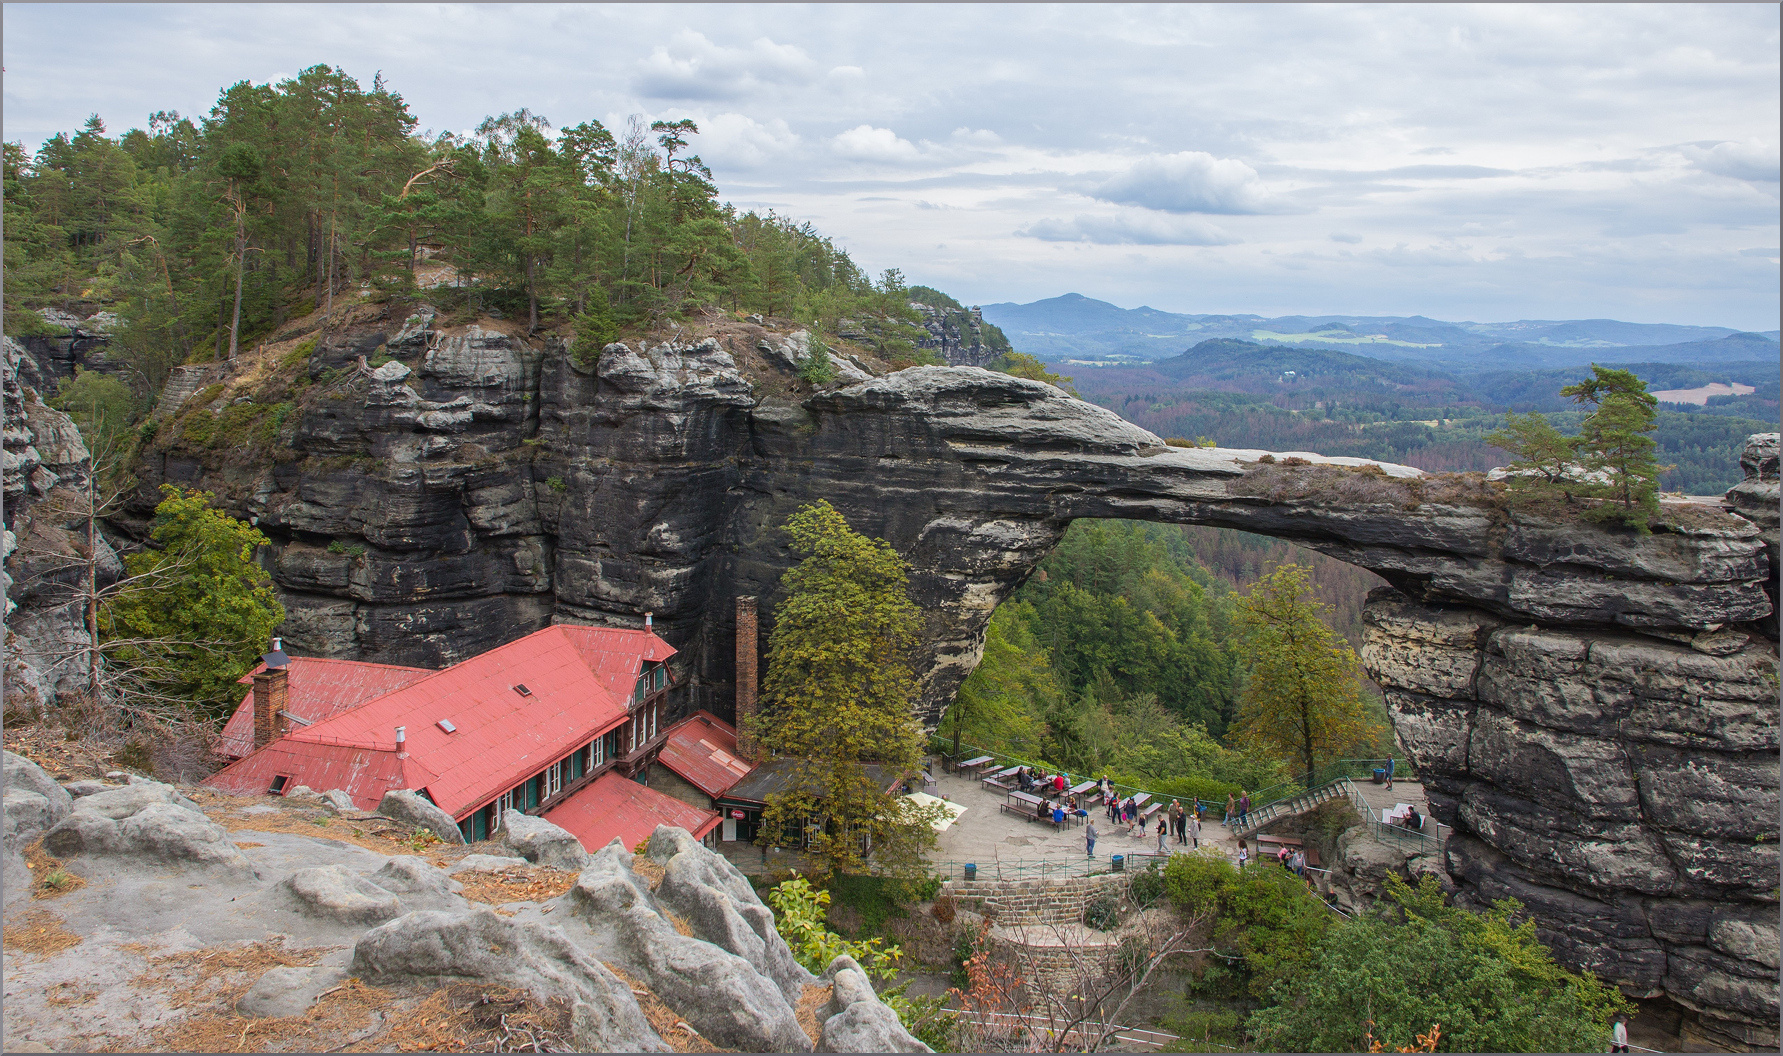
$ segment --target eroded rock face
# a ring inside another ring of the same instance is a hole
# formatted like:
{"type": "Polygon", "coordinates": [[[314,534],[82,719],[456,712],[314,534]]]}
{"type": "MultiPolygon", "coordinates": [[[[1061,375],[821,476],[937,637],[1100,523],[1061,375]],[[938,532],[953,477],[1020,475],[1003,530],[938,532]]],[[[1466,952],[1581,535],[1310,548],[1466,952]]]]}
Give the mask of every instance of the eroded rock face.
{"type": "Polygon", "coordinates": [[[463,836],[452,817],[418,793],[411,790],[394,790],[384,793],[376,812],[393,819],[431,832],[447,844],[464,844],[463,836]]]}
{"type": "Polygon", "coordinates": [[[503,812],[501,822],[503,831],[502,844],[528,862],[569,872],[580,872],[588,863],[589,855],[574,835],[550,822],[510,809],[503,812]]]}
{"type": "Polygon", "coordinates": [[[1775,1044],[1777,994],[1773,952],[1777,934],[1778,794],[1777,653],[1772,644],[1752,636],[1730,654],[1613,631],[1514,625],[1474,609],[1425,605],[1384,587],[1369,597],[1363,660],[1385,691],[1401,741],[1417,760],[1434,816],[1457,829],[1448,846],[1448,867],[1466,897],[1482,902],[1513,896],[1527,905],[1557,957],[1642,995],[1668,994],[1748,1044],[1775,1044]]]}
{"type": "MultiPolygon", "coordinates": [[[[227,831],[195,809],[174,803],[172,796],[161,794],[140,796],[121,807],[122,801],[101,802],[101,809],[88,809],[93,801],[117,795],[113,792],[84,797],[76,802],[75,808],[45,833],[42,844],[49,853],[62,857],[85,855],[148,866],[171,866],[218,869],[245,880],[257,876],[252,865],[231,840],[227,831]]],[[[123,792],[167,787],[147,784],[116,791],[123,792]]]]}
{"type": "Polygon", "coordinates": [[[902,1025],[897,1013],[878,998],[866,973],[854,958],[843,955],[834,959],[825,974],[832,984],[832,997],[822,1011],[821,1037],[816,1051],[834,1053],[857,1052],[934,1052],[931,1048],[908,1033],[902,1025]]]}

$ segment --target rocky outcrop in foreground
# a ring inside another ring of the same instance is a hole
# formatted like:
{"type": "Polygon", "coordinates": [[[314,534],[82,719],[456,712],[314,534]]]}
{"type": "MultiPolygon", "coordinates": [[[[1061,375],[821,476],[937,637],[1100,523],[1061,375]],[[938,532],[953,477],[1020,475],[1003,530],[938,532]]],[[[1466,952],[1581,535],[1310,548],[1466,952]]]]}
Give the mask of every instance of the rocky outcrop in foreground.
{"type": "MultiPolygon", "coordinates": [[[[854,962],[839,957],[822,981],[798,965],[752,886],[730,863],[679,829],[659,827],[648,844],[655,884],[617,841],[591,856],[568,892],[543,902],[511,902],[498,909],[466,901],[463,882],[477,871],[515,861],[472,854],[451,875],[417,855],[380,856],[314,837],[287,838],[279,857],[316,862],[279,875],[250,861],[240,847],[263,848],[268,832],[238,846],[199,808],[170,786],[146,781],[104,788],[44,809],[62,789],[30,761],[8,753],[6,760],[7,892],[10,901],[33,886],[17,850],[37,838],[89,885],[54,904],[66,919],[116,941],[179,937],[204,926],[235,942],[275,933],[303,945],[345,944],[352,952],[332,964],[272,967],[233,1005],[238,1014],[256,1019],[300,1016],[351,978],[404,993],[461,983],[512,988],[569,1011],[569,1039],[578,1052],[672,1052],[639,1004],[639,994],[652,994],[708,1041],[730,1049],[764,1052],[930,1051],[906,1032],[854,962]],[[807,1036],[794,1009],[828,980],[832,997],[818,1012],[818,1038],[807,1036]]],[[[540,821],[516,841],[568,860],[563,831],[540,821]]],[[[45,1025],[9,1007],[8,1034],[45,1025]]],[[[9,959],[9,985],[35,978],[9,959]]],[[[94,948],[88,955],[94,964],[111,964],[112,950],[94,948]]]]}

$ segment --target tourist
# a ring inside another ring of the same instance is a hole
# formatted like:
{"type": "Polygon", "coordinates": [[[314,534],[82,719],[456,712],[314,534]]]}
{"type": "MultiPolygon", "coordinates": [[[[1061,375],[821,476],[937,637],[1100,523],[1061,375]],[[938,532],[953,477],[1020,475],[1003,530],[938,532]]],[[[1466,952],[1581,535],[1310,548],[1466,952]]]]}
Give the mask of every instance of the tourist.
{"type": "Polygon", "coordinates": [[[1156,832],[1157,846],[1157,854],[1162,855],[1168,854],[1167,845],[1167,819],[1163,816],[1159,816],[1156,832]]]}
{"type": "Polygon", "coordinates": [[[1238,865],[1241,870],[1246,867],[1249,861],[1249,853],[1246,842],[1241,839],[1238,844],[1238,865]]]}
{"type": "Polygon", "coordinates": [[[1136,835],[1137,828],[1140,823],[1137,804],[1133,797],[1129,797],[1124,808],[1128,826],[1128,836],[1132,837],[1136,835]]]}
{"type": "Polygon", "coordinates": [[[1237,806],[1238,813],[1237,822],[1240,827],[1244,825],[1250,811],[1251,805],[1251,801],[1248,793],[1241,789],[1241,794],[1237,806]]]}
{"type": "Polygon", "coordinates": [[[1228,827],[1232,825],[1235,808],[1235,801],[1233,795],[1229,792],[1225,809],[1223,824],[1228,827]]]}
{"type": "Polygon", "coordinates": [[[1306,862],[1306,853],[1304,849],[1296,850],[1293,861],[1295,874],[1305,878],[1306,862]]]}
{"type": "Polygon", "coordinates": [[[1104,796],[1104,801],[1108,818],[1111,824],[1117,823],[1119,819],[1120,801],[1118,797],[1114,795],[1111,788],[1104,796]]]}
{"type": "Polygon", "coordinates": [[[1422,817],[1414,806],[1410,806],[1405,821],[1405,826],[1409,828],[1421,830],[1422,824],[1422,817]]]}
{"type": "Polygon", "coordinates": [[[1276,856],[1280,866],[1287,870],[1288,866],[1289,850],[1285,844],[1279,847],[1276,856]]]}
{"type": "Polygon", "coordinates": [[[1630,1051],[1629,1047],[1626,1024],[1626,1016],[1618,1014],[1615,1018],[1612,1030],[1612,1040],[1611,1053],[1626,1053],[1630,1051]]]}
{"type": "Polygon", "coordinates": [[[1394,757],[1390,754],[1387,758],[1387,764],[1385,770],[1385,788],[1390,791],[1393,787],[1395,763],[1394,757]]]}
{"type": "Polygon", "coordinates": [[[1201,820],[1198,814],[1193,814],[1188,820],[1189,832],[1192,842],[1192,849],[1198,849],[1198,844],[1201,827],[1201,820]]]}
{"type": "Polygon", "coordinates": [[[1087,822],[1085,830],[1086,848],[1086,856],[1093,858],[1095,845],[1098,837],[1098,832],[1092,820],[1087,822]]]}
{"type": "Polygon", "coordinates": [[[1055,794],[1063,794],[1067,786],[1065,775],[1061,772],[1055,776],[1053,782],[1055,794]]]}
{"type": "Polygon", "coordinates": [[[1065,811],[1063,805],[1059,803],[1054,803],[1052,807],[1052,815],[1053,821],[1056,827],[1062,827],[1065,817],[1065,811]]]}

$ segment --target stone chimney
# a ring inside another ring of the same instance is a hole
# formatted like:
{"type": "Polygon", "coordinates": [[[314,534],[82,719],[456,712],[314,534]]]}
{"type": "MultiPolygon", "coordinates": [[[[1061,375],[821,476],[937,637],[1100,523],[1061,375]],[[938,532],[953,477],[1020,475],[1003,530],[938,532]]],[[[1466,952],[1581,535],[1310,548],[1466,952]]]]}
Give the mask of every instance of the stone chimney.
{"type": "Polygon", "coordinates": [[[735,664],[735,720],[738,731],[738,754],[746,760],[753,762],[756,756],[755,744],[747,729],[748,720],[755,716],[758,684],[757,599],[752,596],[740,596],[736,600],[735,664]]]}
{"type": "Polygon", "coordinates": [[[278,714],[288,708],[288,668],[281,666],[257,672],[254,676],[252,692],[254,708],[254,746],[257,750],[288,732],[288,721],[278,714]]]}

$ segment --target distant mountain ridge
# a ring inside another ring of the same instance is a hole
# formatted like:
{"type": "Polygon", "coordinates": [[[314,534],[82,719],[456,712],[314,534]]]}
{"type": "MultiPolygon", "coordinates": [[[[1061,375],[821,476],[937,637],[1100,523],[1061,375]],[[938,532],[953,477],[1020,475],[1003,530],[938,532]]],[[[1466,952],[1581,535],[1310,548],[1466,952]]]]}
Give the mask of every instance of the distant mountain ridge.
{"type": "Polygon", "coordinates": [[[1778,333],[1751,334],[1724,327],[1633,323],[1615,320],[1527,320],[1499,323],[1449,322],[1421,316],[1389,317],[1338,315],[1266,317],[1251,314],[1187,315],[1145,307],[1128,309],[1073,293],[1025,304],[1005,302],[982,306],[983,318],[1003,329],[1016,349],[1053,363],[1093,364],[1111,360],[1148,361],[1175,356],[1204,339],[1229,338],[1307,348],[1327,348],[1384,360],[1465,372],[1513,368],[1538,369],[1617,361],[1724,363],[1776,358],[1778,333]],[[1625,351],[1642,350],[1631,358],[1625,351]]]}

